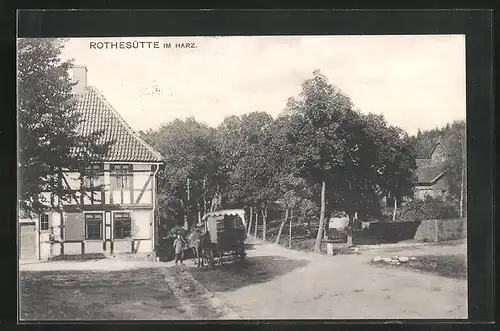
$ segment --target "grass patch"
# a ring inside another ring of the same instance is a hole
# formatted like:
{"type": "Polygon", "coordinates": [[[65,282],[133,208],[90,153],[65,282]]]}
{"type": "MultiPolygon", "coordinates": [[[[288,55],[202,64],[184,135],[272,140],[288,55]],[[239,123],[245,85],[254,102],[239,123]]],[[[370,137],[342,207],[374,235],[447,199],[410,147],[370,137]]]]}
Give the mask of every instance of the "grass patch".
{"type": "Polygon", "coordinates": [[[96,253],[94,254],[73,255],[62,255],[54,256],[49,258],[50,261],[84,261],[101,260],[106,258],[105,254],[100,253],[96,253]]]}
{"type": "Polygon", "coordinates": [[[392,265],[382,262],[378,263],[378,265],[390,267],[396,267],[408,269],[412,269],[444,277],[462,280],[467,280],[467,273],[466,256],[463,254],[457,254],[455,255],[430,255],[416,256],[416,260],[411,260],[406,263],[402,263],[398,265],[392,265]]]}
{"type": "Polygon", "coordinates": [[[25,320],[72,320],[135,319],[159,319],[182,318],[182,313],[179,303],[166,283],[164,275],[160,269],[139,269],[135,270],[103,272],[65,271],[20,272],[20,319],[25,320]]]}
{"type": "MultiPolygon", "coordinates": [[[[309,232],[305,224],[292,225],[292,232],[291,249],[300,251],[313,252],[315,244],[317,232],[315,231],[309,232]]],[[[334,244],[334,254],[351,254],[353,253],[352,249],[346,247],[346,238],[341,234],[337,234],[334,236],[330,236],[329,241],[334,244]]],[[[269,222],[266,237],[266,241],[275,244],[280,223],[279,221],[269,222]]],[[[289,248],[289,226],[287,222],[284,227],[280,240],[279,245],[286,248],[289,248]]],[[[327,250],[327,241],[322,241],[320,245],[321,253],[326,254],[327,250]]],[[[317,224],[312,224],[312,228],[317,230],[317,224]]],[[[258,234],[259,238],[261,237],[260,231],[258,234]]],[[[354,244],[358,244],[355,239],[354,244]]]]}

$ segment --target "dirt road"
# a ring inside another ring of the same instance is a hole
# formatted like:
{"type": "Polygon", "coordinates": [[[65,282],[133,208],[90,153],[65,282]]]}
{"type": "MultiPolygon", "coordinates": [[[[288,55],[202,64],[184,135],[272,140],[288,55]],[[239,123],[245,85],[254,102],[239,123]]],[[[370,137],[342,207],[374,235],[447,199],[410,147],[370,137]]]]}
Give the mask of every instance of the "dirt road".
{"type": "MultiPolygon", "coordinates": [[[[254,242],[253,249],[249,250],[247,261],[221,267],[215,271],[202,271],[191,269],[191,273],[201,284],[220,298],[242,319],[355,319],[359,318],[378,319],[461,318],[467,318],[467,282],[412,271],[393,268],[389,269],[377,267],[369,264],[373,254],[326,256],[306,252],[292,251],[272,245],[254,242]]],[[[408,250],[404,253],[426,254],[430,251],[461,251],[464,247],[447,248],[421,247],[408,250]]]]}

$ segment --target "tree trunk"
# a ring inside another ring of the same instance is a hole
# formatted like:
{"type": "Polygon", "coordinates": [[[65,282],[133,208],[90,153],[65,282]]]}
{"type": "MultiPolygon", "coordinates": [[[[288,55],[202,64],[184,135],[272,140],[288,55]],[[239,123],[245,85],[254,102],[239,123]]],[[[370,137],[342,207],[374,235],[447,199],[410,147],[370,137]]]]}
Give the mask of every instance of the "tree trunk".
{"type": "Polygon", "coordinates": [[[291,249],[292,232],[292,228],[293,212],[293,208],[290,212],[290,216],[289,231],[289,239],[288,248],[291,249]]]}
{"type": "Polygon", "coordinates": [[[320,218],[320,222],[316,239],[314,250],[317,254],[321,252],[321,241],[323,236],[323,232],[325,220],[325,198],[326,184],[323,180],[322,184],[321,195],[321,205],[320,218]]]}
{"type": "Polygon", "coordinates": [[[394,196],[394,207],[392,220],[394,221],[396,219],[397,205],[397,200],[394,196]]]}
{"type": "Polygon", "coordinates": [[[353,245],[353,241],[354,223],[354,218],[352,214],[350,214],[348,215],[349,221],[348,219],[347,237],[347,244],[346,242],[347,247],[352,247],[353,245]]]}
{"type": "Polygon", "coordinates": [[[267,212],[268,208],[266,205],[262,210],[262,218],[263,222],[262,237],[263,241],[267,240],[266,239],[267,221],[267,212]]]}
{"type": "Polygon", "coordinates": [[[323,232],[323,238],[324,240],[328,240],[328,234],[329,224],[329,220],[325,219],[327,218],[325,217],[323,232]]]}
{"type": "Polygon", "coordinates": [[[462,144],[464,147],[461,149],[463,149],[462,154],[462,165],[461,180],[461,184],[460,203],[460,217],[463,217],[464,213],[464,201],[465,191],[464,193],[465,187],[464,183],[465,181],[466,163],[465,152],[465,138],[462,144]]]}
{"type": "Polygon", "coordinates": [[[257,239],[257,235],[258,223],[258,214],[256,210],[255,213],[255,222],[254,235],[255,239],[257,239]]]}
{"type": "Polygon", "coordinates": [[[253,208],[254,207],[250,206],[249,219],[247,233],[247,235],[250,235],[251,233],[251,229],[253,218],[253,208]]]}
{"type": "Polygon", "coordinates": [[[281,236],[284,226],[288,219],[288,214],[289,212],[288,207],[285,212],[285,216],[284,220],[282,220],[277,236],[275,244],[279,245],[280,240],[281,236]]]}

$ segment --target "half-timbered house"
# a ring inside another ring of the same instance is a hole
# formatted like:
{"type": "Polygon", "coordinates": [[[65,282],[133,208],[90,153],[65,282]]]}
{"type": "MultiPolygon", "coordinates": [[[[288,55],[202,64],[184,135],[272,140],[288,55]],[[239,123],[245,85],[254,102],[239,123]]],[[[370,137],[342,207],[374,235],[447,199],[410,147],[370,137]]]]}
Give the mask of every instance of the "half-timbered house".
{"type": "MultiPolygon", "coordinates": [[[[66,201],[61,201],[63,212],[53,210],[39,216],[34,227],[38,237],[36,251],[37,259],[46,259],[52,256],[66,255],[98,254],[113,255],[126,253],[144,256],[154,256],[155,244],[156,174],[162,162],[162,156],[140,138],[99,91],[95,87],[87,86],[87,68],[83,66],[75,66],[72,72],[75,83],[74,92],[78,96],[77,107],[84,118],[78,130],[83,134],[98,131],[103,131],[102,140],[113,143],[102,162],[94,164],[84,173],[92,174],[79,179],[81,172],[67,172],[64,176],[64,184],[76,192],[76,198],[66,201]]],[[[52,193],[48,192],[44,194],[47,201],[57,199],[52,193]]]]}
{"type": "Polygon", "coordinates": [[[449,184],[446,177],[445,163],[448,153],[447,149],[442,141],[436,142],[431,151],[428,159],[416,159],[417,168],[415,171],[415,197],[422,199],[428,196],[439,198],[445,198],[449,192],[449,184]]]}

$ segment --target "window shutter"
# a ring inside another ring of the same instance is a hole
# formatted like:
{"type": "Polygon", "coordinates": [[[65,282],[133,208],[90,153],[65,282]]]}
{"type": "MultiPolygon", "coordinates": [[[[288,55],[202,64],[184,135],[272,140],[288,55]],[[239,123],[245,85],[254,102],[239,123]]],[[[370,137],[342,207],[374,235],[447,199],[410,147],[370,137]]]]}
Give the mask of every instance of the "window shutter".
{"type": "Polygon", "coordinates": [[[85,223],[84,218],[82,213],[67,213],[64,226],[64,240],[69,241],[67,240],[72,240],[77,241],[84,240],[85,236],[85,223]]]}

